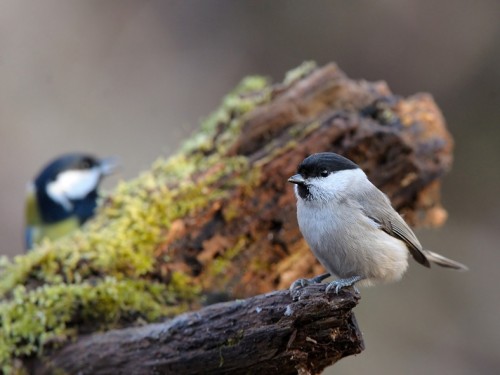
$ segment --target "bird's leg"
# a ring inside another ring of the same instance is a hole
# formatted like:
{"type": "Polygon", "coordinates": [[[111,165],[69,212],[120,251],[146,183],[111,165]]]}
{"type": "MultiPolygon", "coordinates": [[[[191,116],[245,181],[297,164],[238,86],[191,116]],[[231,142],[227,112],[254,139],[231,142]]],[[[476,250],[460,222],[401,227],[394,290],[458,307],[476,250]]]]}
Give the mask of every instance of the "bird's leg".
{"type": "Polygon", "coordinates": [[[289,289],[291,291],[295,290],[296,289],[302,288],[308,285],[318,284],[322,282],[326,278],[330,277],[330,273],[325,273],[309,279],[303,278],[297,280],[292,283],[289,289]]]}
{"type": "MultiPolygon", "coordinates": [[[[348,278],[335,280],[329,283],[326,289],[326,292],[328,292],[332,289],[334,289],[334,293],[337,295],[342,288],[352,286],[357,282],[363,279],[363,277],[359,276],[353,276],[348,278]]],[[[355,286],[354,287],[355,290],[358,294],[359,292],[355,286]]]]}

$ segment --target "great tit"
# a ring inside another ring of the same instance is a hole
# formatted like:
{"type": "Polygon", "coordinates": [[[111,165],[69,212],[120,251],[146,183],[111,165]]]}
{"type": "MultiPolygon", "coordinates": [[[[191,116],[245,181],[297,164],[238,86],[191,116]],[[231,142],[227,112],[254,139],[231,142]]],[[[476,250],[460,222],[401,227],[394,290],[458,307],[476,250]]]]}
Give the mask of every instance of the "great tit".
{"type": "Polygon", "coordinates": [[[399,280],[408,267],[408,254],[412,255],[417,262],[427,267],[432,263],[440,266],[458,270],[467,270],[465,265],[423,248],[413,232],[403,219],[393,208],[387,196],[371,183],[358,165],[346,158],[334,153],[319,153],[306,157],[299,166],[297,174],[289,178],[289,182],[295,184],[295,192],[297,199],[297,216],[300,229],[306,241],[315,255],[329,273],[310,279],[302,279],[292,284],[292,289],[309,283],[320,282],[331,274],[341,278],[331,282],[327,287],[327,291],[332,289],[337,293],[344,287],[351,286],[358,282],[368,285],[378,282],[389,282],[399,280]]]}
{"type": "Polygon", "coordinates": [[[114,171],[117,164],[114,158],[99,159],[91,155],[79,153],[70,153],[58,157],[45,166],[28,187],[25,211],[25,245],[28,250],[45,238],[54,239],[64,236],[80,226],[93,216],[97,203],[99,185],[103,177],[114,171]]]}

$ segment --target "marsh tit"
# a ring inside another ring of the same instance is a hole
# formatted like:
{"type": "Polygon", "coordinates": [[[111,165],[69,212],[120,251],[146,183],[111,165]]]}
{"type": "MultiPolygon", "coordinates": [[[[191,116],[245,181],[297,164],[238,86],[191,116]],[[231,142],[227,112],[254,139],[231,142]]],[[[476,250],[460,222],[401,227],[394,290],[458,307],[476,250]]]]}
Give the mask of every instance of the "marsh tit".
{"type": "Polygon", "coordinates": [[[88,154],[72,153],[58,157],[46,165],[29,185],[26,198],[25,215],[25,245],[28,250],[45,238],[54,239],[61,237],[82,225],[86,221],[93,216],[97,203],[99,185],[103,177],[113,172],[118,164],[114,158],[100,159],[88,154]]]}
{"type": "Polygon", "coordinates": [[[371,183],[359,166],[350,160],[335,153],[326,152],[311,155],[302,161],[298,168],[298,173],[287,180],[295,185],[295,193],[297,200],[297,216],[300,229],[307,243],[316,257],[329,273],[310,279],[300,279],[292,284],[291,290],[310,283],[320,282],[332,274],[340,278],[327,285],[327,291],[332,290],[337,293],[344,287],[352,286],[358,282],[362,285],[371,285],[378,282],[385,283],[399,280],[408,267],[408,252],[419,263],[427,267],[433,263],[443,267],[459,270],[467,270],[466,266],[423,248],[413,232],[403,219],[393,208],[387,196],[371,183]]]}

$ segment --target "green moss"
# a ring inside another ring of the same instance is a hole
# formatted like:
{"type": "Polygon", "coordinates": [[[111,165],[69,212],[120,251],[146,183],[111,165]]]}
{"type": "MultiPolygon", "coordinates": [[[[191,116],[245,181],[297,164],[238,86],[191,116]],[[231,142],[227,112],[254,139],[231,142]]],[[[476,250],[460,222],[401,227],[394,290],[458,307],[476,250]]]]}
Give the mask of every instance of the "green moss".
{"type": "Polygon", "coordinates": [[[224,276],[226,274],[226,270],[231,266],[231,262],[245,247],[247,243],[246,237],[241,237],[234,246],[226,250],[222,256],[218,257],[211,263],[207,272],[211,274],[221,285],[225,285],[225,278],[220,276],[224,276]]]}
{"type": "Polygon", "coordinates": [[[235,201],[236,202],[228,202],[230,203],[223,206],[222,212],[224,219],[226,223],[230,222],[235,219],[239,217],[240,213],[239,208],[239,202],[235,201]]]}
{"type": "Polygon", "coordinates": [[[292,138],[297,139],[299,138],[302,139],[320,127],[320,123],[318,121],[314,121],[304,126],[304,124],[298,124],[289,128],[288,132],[292,138]]]}
{"type": "Polygon", "coordinates": [[[223,351],[224,348],[229,348],[234,346],[238,344],[244,337],[244,330],[238,330],[235,335],[229,338],[220,346],[219,351],[219,368],[223,366],[224,362],[223,351]]]}
{"type": "MultiPolygon", "coordinates": [[[[225,98],[220,108],[203,123],[199,132],[183,145],[179,153],[166,160],[158,159],[151,168],[132,181],[120,183],[112,193],[101,198],[103,203],[99,214],[81,229],[57,241],[46,241],[33,251],[1,265],[0,294],[4,299],[0,304],[0,365],[5,373],[12,369],[13,358],[41,353],[45,344],[63,340],[76,334],[77,328],[91,325],[97,329],[104,329],[135,320],[150,321],[185,311],[200,292],[189,275],[174,272],[168,285],[156,283],[149,277],[156,264],[154,251],[174,220],[195,213],[215,200],[224,197],[227,191],[254,181],[258,173],[250,169],[247,160],[241,156],[225,157],[224,153],[235,141],[243,123],[244,114],[270,99],[267,79],[260,77],[249,77],[225,98]]],[[[242,248],[240,244],[225,256],[230,259],[242,248]]],[[[220,263],[214,267],[221,270],[225,267],[220,263]]]]}
{"type": "Polygon", "coordinates": [[[305,61],[299,66],[287,72],[285,76],[284,83],[285,85],[289,85],[303,78],[308,75],[314,70],[317,68],[317,64],[313,61],[305,61]]]}
{"type": "Polygon", "coordinates": [[[227,339],[226,344],[227,347],[231,347],[236,345],[243,339],[244,335],[244,330],[239,330],[234,336],[227,339]]]}
{"type": "MultiPolygon", "coordinates": [[[[199,131],[185,143],[177,154],[167,159],[161,158],[154,162],[151,168],[132,181],[121,182],[112,193],[102,197],[99,213],[81,229],[57,241],[46,241],[28,254],[16,257],[13,261],[0,261],[0,295],[3,299],[0,303],[0,367],[4,373],[11,373],[17,358],[41,353],[46,345],[53,345],[75,336],[80,328],[105,329],[133,322],[148,322],[185,311],[191,302],[199,297],[200,289],[190,275],[179,272],[172,273],[169,284],[155,282],[152,276],[157,260],[154,254],[162,238],[175,220],[197,212],[238,187],[246,195],[259,180],[260,172],[257,167],[252,169],[244,156],[225,156],[240,134],[247,113],[271,99],[271,89],[266,78],[255,76],[244,79],[233,92],[225,97],[220,108],[202,123],[199,131]]],[[[212,264],[211,272],[216,276],[223,275],[231,260],[240,253],[247,243],[243,237],[238,243],[212,264]]],[[[298,79],[312,68],[307,64],[287,76],[286,83],[298,79]]],[[[168,248],[161,261],[169,258],[168,248]]],[[[225,215],[235,216],[230,210],[225,215]]]]}
{"type": "Polygon", "coordinates": [[[182,151],[187,154],[194,152],[212,152],[216,151],[222,155],[235,140],[241,129],[243,122],[243,115],[258,106],[270,100],[271,88],[267,79],[260,76],[251,76],[242,80],[235,90],[225,97],[220,108],[210,115],[203,123],[199,132],[198,132],[183,144],[182,151]],[[220,130],[220,125],[225,124],[223,133],[220,130]],[[220,136],[214,137],[219,132],[220,136]]]}
{"type": "Polygon", "coordinates": [[[24,286],[18,286],[13,290],[11,299],[0,304],[0,321],[2,328],[0,332],[0,361],[4,373],[10,373],[10,358],[42,353],[43,345],[60,343],[75,333],[74,322],[78,321],[85,325],[90,326],[99,321],[98,328],[114,327],[120,323],[140,320],[153,321],[160,317],[175,313],[179,309],[168,288],[160,284],[144,280],[118,280],[112,277],[107,277],[94,283],[88,282],[77,284],[62,283],[42,286],[28,293],[24,286]]]}

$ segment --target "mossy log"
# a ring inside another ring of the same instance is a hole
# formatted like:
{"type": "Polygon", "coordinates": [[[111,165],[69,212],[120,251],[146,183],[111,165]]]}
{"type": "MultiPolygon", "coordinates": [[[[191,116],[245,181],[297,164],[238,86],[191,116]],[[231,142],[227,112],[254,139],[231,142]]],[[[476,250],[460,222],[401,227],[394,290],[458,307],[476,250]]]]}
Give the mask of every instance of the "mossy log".
{"type": "MultiPolygon", "coordinates": [[[[287,181],[304,157],[315,152],[332,151],[342,154],[360,165],[374,184],[387,194],[396,208],[410,224],[441,225],[447,216],[439,202],[440,177],[450,168],[452,157],[452,140],[447,130],[442,116],[430,95],[420,94],[407,98],[398,97],[392,94],[386,84],[351,80],[335,65],[331,64],[314,70],[286,84],[272,86],[268,100],[243,116],[241,129],[222,157],[245,157],[250,171],[256,172],[250,184],[243,184],[229,191],[227,195],[192,215],[175,222],[175,230],[169,233],[159,252],[169,255],[169,264],[158,263],[160,269],[181,268],[188,274],[196,276],[206,293],[227,293],[229,298],[244,297],[286,287],[297,278],[313,276],[323,271],[307,247],[298,229],[296,218],[295,200],[292,187],[287,181]]],[[[223,136],[227,129],[220,123],[214,138],[223,136]]],[[[209,170],[197,178],[207,178],[213,171],[209,170]]],[[[216,151],[215,146],[206,150],[206,156],[216,151]]],[[[218,181],[217,187],[224,184],[229,175],[218,181]]]]}
{"type": "Polygon", "coordinates": [[[113,331],[81,337],[52,356],[50,361],[32,370],[34,375],[46,375],[58,372],[84,375],[147,374],[318,374],[327,366],[346,356],[360,353],[363,348],[363,341],[352,310],[359,298],[349,288],[338,295],[325,293],[325,285],[314,285],[294,292],[292,297],[288,291],[277,291],[244,300],[215,304],[196,312],[183,314],[167,322],[113,331]]]}
{"type": "MultiPolygon", "coordinates": [[[[305,244],[297,225],[293,190],[287,180],[304,157],[313,152],[333,151],[349,157],[361,166],[375,185],[385,192],[410,224],[436,226],[444,222],[447,213],[440,205],[440,179],[451,167],[453,143],[440,112],[430,95],[420,94],[405,98],[393,95],[385,83],[351,80],[333,63],[320,68],[307,62],[287,75],[283,83],[272,85],[262,77],[248,77],[226,98],[221,107],[203,123],[200,130],[171,158],[155,162],[151,169],[132,181],[122,183],[104,199],[99,214],[81,230],[59,241],[48,242],[3,268],[0,284],[0,321],[0,364],[4,370],[12,368],[13,358],[26,358],[38,353],[50,353],[51,348],[78,334],[154,321],[222,300],[244,298],[288,287],[296,278],[312,276],[324,272],[305,244]]],[[[75,360],[86,353],[74,352],[75,360]]],[[[219,341],[231,340],[231,335],[219,341]]]]}

